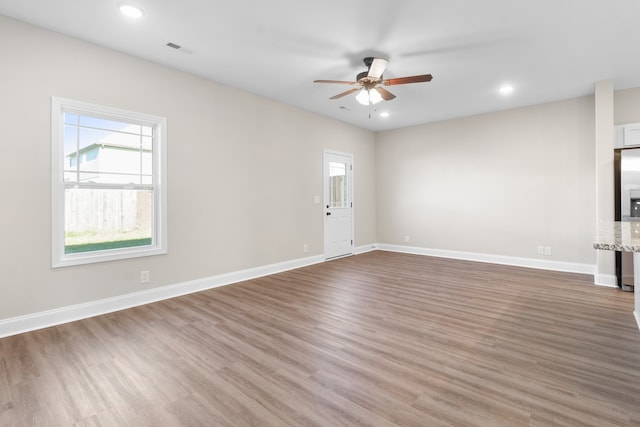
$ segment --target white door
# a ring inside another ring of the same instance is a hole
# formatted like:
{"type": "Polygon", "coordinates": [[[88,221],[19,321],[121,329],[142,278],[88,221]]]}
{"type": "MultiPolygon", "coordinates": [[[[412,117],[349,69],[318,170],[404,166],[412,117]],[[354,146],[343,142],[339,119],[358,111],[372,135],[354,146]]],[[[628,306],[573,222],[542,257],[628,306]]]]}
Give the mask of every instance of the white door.
{"type": "Polygon", "coordinates": [[[353,235],[352,156],[348,154],[324,151],[324,208],[325,221],[324,226],[325,258],[328,259],[353,254],[353,235]]]}

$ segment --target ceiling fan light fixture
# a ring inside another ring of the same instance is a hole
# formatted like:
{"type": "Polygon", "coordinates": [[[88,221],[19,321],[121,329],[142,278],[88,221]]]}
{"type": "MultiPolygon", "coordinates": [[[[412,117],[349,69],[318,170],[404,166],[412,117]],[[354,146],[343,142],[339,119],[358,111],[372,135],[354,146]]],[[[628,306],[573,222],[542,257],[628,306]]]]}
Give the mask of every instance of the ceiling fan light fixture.
{"type": "Polygon", "coordinates": [[[360,90],[356,96],[356,100],[361,104],[366,106],[375,104],[383,100],[383,99],[377,90],[368,90],[364,88],[360,90]]]}
{"type": "Polygon", "coordinates": [[[376,104],[383,100],[382,96],[380,94],[377,90],[369,90],[369,99],[371,104],[376,104]]]}
{"type": "Polygon", "coordinates": [[[361,89],[356,96],[356,99],[360,104],[365,105],[369,105],[369,95],[367,90],[365,89],[361,89]]]}

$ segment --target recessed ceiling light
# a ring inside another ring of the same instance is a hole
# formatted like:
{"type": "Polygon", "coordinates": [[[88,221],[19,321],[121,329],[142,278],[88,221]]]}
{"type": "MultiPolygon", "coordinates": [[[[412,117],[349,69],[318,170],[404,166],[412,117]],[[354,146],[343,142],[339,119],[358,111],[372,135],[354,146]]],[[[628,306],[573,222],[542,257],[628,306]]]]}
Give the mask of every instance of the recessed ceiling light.
{"type": "Polygon", "coordinates": [[[380,115],[380,117],[385,118],[389,117],[390,115],[390,113],[388,112],[381,112],[380,115]]]}
{"type": "Polygon", "coordinates": [[[505,85],[501,87],[500,86],[499,93],[506,96],[512,94],[514,90],[514,87],[510,85],[505,85]]]}
{"type": "Polygon", "coordinates": [[[126,4],[122,4],[119,8],[121,12],[122,13],[126,16],[132,18],[140,18],[144,15],[142,9],[138,8],[138,7],[126,4]]]}

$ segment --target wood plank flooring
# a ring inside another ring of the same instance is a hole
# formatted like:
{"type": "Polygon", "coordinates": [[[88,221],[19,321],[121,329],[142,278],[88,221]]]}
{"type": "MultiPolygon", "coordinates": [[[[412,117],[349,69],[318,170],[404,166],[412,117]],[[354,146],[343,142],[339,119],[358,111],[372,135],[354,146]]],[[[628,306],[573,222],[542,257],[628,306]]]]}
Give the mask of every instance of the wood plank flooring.
{"type": "Polygon", "coordinates": [[[593,286],[591,276],[561,273],[376,251],[0,340],[0,425],[5,426],[530,426],[640,426],[640,335],[633,317],[633,294],[593,286]]]}

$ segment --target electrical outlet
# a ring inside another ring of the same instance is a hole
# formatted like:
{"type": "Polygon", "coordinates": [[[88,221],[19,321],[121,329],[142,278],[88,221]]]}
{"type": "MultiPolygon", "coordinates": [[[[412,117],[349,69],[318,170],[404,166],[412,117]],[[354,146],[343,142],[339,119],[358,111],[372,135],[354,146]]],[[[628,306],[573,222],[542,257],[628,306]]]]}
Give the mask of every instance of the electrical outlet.
{"type": "Polygon", "coordinates": [[[404,235],[404,242],[408,243],[409,241],[410,243],[410,236],[406,235],[405,237],[404,235]]]}
{"type": "Polygon", "coordinates": [[[538,246],[537,249],[537,254],[542,255],[544,255],[544,250],[546,249],[542,246],[538,246]]]}
{"type": "Polygon", "coordinates": [[[145,270],[140,272],[140,283],[148,283],[150,279],[150,272],[147,270],[145,270]]]}
{"type": "Polygon", "coordinates": [[[550,247],[545,247],[544,250],[544,255],[547,256],[551,256],[552,254],[552,248],[550,247]]]}
{"type": "Polygon", "coordinates": [[[309,251],[309,247],[308,244],[304,244],[303,247],[303,252],[306,253],[309,251]]]}

